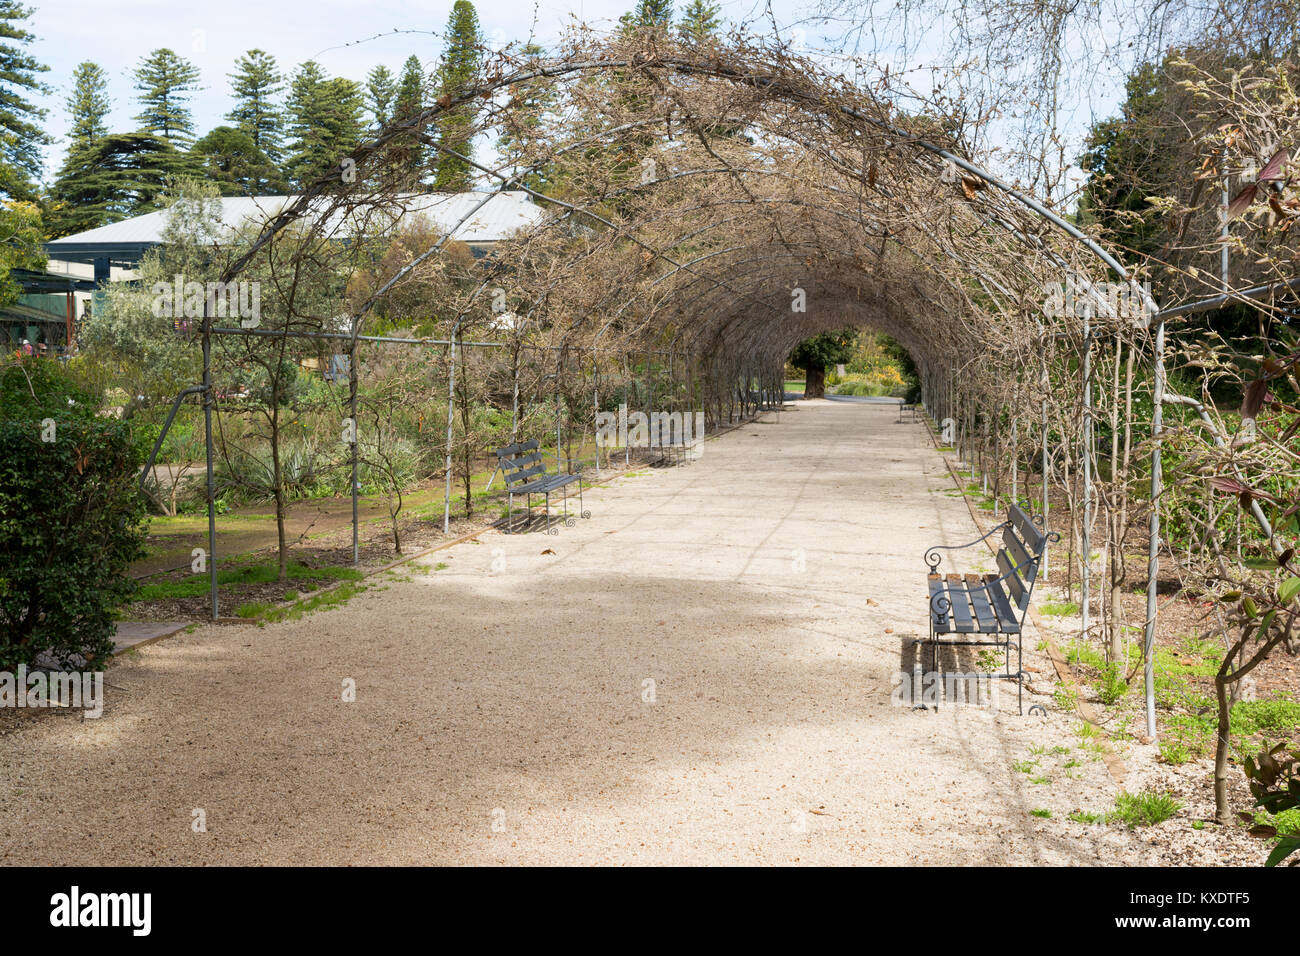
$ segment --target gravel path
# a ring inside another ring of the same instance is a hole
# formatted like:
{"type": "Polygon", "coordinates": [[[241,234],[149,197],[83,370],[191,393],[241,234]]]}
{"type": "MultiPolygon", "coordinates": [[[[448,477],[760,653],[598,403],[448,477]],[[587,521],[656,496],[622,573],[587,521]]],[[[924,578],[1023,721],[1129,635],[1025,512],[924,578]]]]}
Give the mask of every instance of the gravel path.
{"type": "MultiPolygon", "coordinates": [[[[1065,826],[1031,816],[1048,789],[1012,767],[1033,746],[1073,745],[1075,721],[1049,707],[1049,718],[1017,717],[1014,688],[1003,688],[997,713],[969,706],[922,713],[890,703],[895,673],[912,668],[908,640],[925,629],[922,552],[930,543],[969,541],[973,525],[922,425],[895,425],[896,409],[849,403],[807,402],[711,441],[694,465],[643,471],[587,496],[593,518],[555,536],[490,534],[427,557],[336,610],[273,626],[211,626],[152,645],[110,671],[107,707],[98,721],[51,713],[0,738],[0,858],[3,862],[369,864],[444,863],[1141,863],[1142,846],[1114,828],[1065,826]],[[345,679],[356,680],[356,702],[340,699],[345,679]],[[199,809],[207,832],[194,832],[199,809]]],[[[1052,786],[1066,805],[1105,810],[1116,791],[1100,762],[1085,760],[1052,786]]],[[[1036,685],[1050,689],[1050,664],[1031,651],[1036,685]]]]}

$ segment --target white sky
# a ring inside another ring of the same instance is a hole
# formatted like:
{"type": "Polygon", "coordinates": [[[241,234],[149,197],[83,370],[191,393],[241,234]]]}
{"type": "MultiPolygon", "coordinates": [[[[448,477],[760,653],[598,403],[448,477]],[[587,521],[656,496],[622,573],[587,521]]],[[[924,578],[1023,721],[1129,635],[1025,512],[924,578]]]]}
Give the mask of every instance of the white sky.
{"type": "MultiPolygon", "coordinates": [[[[28,27],[38,38],[30,47],[34,55],[52,69],[42,77],[53,90],[40,101],[49,111],[45,126],[56,140],[46,151],[46,179],[52,179],[64,157],[68,119],[63,106],[76,64],[90,58],[106,69],[114,108],[108,123],[112,130],[132,130],[137,110],[131,73],[143,55],[159,47],[169,47],[200,68],[202,88],[190,101],[198,135],[222,123],[231,103],[227,74],[240,54],[257,46],[274,55],[285,73],[307,59],[316,59],[328,73],[362,81],[373,66],[382,62],[396,73],[409,55],[415,52],[429,70],[437,61],[452,0],[226,0],[198,3],[181,0],[113,0],[109,4],[84,0],[30,0],[35,8],[28,27]]],[[[480,0],[476,4],[484,34],[494,46],[534,38],[545,46],[576,21],[609,28],[636,0],[480,0]]],[[[722,18],[733,23],[750,21],[753,32],[768,32],[762,0],[722,0],[722,18]]],[[[772,0],[771,7],[783,31],[804,19],[805,0],[772,0]]],[[[1118,89],[1102,90],[1091,106],[1104,116],[1113,110],[1118,89]]],[[[796,37],[815,47],[824,46],[813,28],[796,29],[796,37]]],[[[923,52],[912,68],[925,66],[923,52]]],[[[676,0],[678,13],[687,0],[676,0]]]]}

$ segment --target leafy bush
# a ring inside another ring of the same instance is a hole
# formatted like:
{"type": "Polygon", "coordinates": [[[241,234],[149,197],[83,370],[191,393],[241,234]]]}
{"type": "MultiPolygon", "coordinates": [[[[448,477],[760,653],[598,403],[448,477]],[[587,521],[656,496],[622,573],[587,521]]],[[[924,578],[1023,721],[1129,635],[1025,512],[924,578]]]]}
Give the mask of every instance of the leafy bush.
{"type": "MultiPolygon", "coordinates": [[[[1266,861],[1266,866],[1275,866],[1300,849],[1300,760],[1300,753],[1285,753],[1285,744],[1279,744],[1265,749],[1259,754],[1245,762],[1245,770],[1256,804],[1269,814],[1272,822],[1252,827],[1252,835],[1275,839],[1275,846],[1266,861]]],[[[1300,865],[1299,858],[1290,862],[1289,866],[1300,865]]],[[[1251,814],[1243,814],[1249,823],[1251,814]]]]}
{"type": "Polygon", "coordinates": [[[135,483],[144,458],[126,423],[97,416],[98,398],[77,384],[55,362],[36,360],[8,366],[0,374],[0,671],[31,663],[44,651],[66,668],[101,659],[112,649],[114,608],[132,595],[135,583],[125,575],[129,563],[143,553],[145,505],[135,483]]]}

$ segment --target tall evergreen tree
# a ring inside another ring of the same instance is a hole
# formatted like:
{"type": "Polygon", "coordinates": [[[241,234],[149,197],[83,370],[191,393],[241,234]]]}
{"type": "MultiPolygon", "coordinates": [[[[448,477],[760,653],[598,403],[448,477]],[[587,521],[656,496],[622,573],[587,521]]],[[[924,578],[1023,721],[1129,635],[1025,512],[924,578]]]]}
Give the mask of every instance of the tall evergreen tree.
{"type": "MultiPolygon", "coordinates": [[[[481,40],[476,10],[470,0],[456,0],[452,8],[446,32],[446,43],[442,60],[437,71],[437,90],[439,99],[457,97],[471,87],[480,70],[481,40]]],[[[472,128],[477,117],[477,104],[465,103],[441,113],[438,122],[440,142],[464,157],[472,157],[472,128]]],[[[441,191],[464,191],[470,189],[470,167],[462,158],[439,152],[435,164],[434,189],[441,191]]]]}
{"type": "Polygon", "coordinates": [[[371,113],[375,127],[383,127],[392,117],[392,111],[397,88],[396,80],[388,67],[381,64],[373,67],[367,76],[366,87],[367,110],[371,113]]]}
{"type": "Polygon", "coordinates": [[[66,99],[66,108],[71,119],[68,151],[70,156],[74,151],[92,146],[108,133],[106,119],[111,109],[111,102],[107,92],[107,73],[101,66],[91,61],[82,61],[74,70],[72,91],[66,99]]]}
{"type": "Polygon", "coordinates": [[[194,126],[188,105],[189,98],[198,88],[199,70],[191,63],[167,48],[158,48],[143,58],[134,72],[135,86],[143,110],[135,118],[141,125],[141,131],[155,134],[177,148],[187,148],[193,141],[194,126]]]}
{"type": "Polygon", "coordinates": [[[683,12],[679,25],[679,30],[684,40],[697,40],[716,35],[720,26],[719,12],[720,6],[707,0],[692,0],[683,12]]]}
{"type": "Polygon", "coordinates": [[[42,163],[42,147],[50,141],[40,123],[47,113],[28,99],[29,95],[47,93],[47,87],[36,77],[50,68],[38,61],[24,49],[36,37],[23,27],[32,10],[12,0],[0,0],[0,194],[20,200],[33,200],[36,194],[35,180],[40,179],[42,163]]]}
{"type": "Polygon", "coordinates": [[[293,185],[303,188],[322,175],[338,169],[342,158],[357,147],[362,133],[363,98],[360,86],[353,81],[341,77],[328,78],[316,61],[307,61],[299,66],[292,77],[287,108],[291,140],[284,172],[293,185]]]}
{"type": "Polygon", "coordinates": [[[423,104],[423,92],[424,76],[419,57],[412,55],[405,61],[396,90],[394,99],[395,105],[395,115],[408,115],[419,111],[423,104]]]}
{"type": "Polygon", "coordinates": [[[284,89],[284,79],[274,56],[259,49],[251,49],[235,62],[235,72],[228,74],[236,107],[225,117],[236,124],[236,128],[248,136],[254,145],[273,162],[280,161],[283,117],[275,99],[284,89]]]}
{"type": "MultiPolygon", "coordinates": [[[[403,65],[396,91],[392,119],[397,120],[407,119],[418,113],[424,106],[424,74],[419,58],[412,54],[403,65]]],[[[401,167],[400,174],[405,188],[418,188],[424,171],[428,150],[416,137],[411,137],[403,149],[404,158],[398,161],[401,167]]]]}

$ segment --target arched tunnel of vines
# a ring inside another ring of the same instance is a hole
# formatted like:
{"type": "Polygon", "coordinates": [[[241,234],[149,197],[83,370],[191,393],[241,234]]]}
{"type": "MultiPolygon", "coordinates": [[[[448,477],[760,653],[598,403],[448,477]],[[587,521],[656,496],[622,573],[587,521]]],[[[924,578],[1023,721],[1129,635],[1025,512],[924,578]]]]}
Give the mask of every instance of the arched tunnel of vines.
{"type": "MultiPolygon", "coordinates": [[[[1067,10],[1047,4],[822,4],[808,14],[831,45],[811,46],[766,16],[722,26],[723,9],[697,0],[683,11],[645,0],[613,27],[568,26],[545,42],[486,41],[470,3],[456,2],[437,69],[371,72],[371,121],[344,144],[302,119],[282,171],[252,138],[226,163],[205,136],[130,216],[67,186],[77,152],[30,224],[41,260],[9,262],[23,308],[66,293],[68,324],[22,325],[0,368],[2,668],[101,677],[98,724],[3,711],[4,782],[44,796],[0,803],[0,831],[16,854],[42,840],[57,863],[486,864],[1287,865],[1300,845],[1300,564],[1300,386],[1296,7],[1157,5],[1067,10]],[[157,713],[194,749],[166,749],[132,787],[151,796],[136,817],[103,788],[79,733],[138,763],[157,713]],[[139,823],[75,850],[47,810],[139,823]],[[948,25],[943,67],[923,67],[932,40],[888,39],[920,12],[948,25]],[[67,754],[83,777],[58,781],[33,768],[37,753],[67,754]],[[270,808],[276,791],[326,839],[310,841],[270,808]],[[1087,96],[1115,96],[1110,116],[1080,121],[1087,96]],[[239,784],[207,781],[211,760],[239,767],[239,784]],[[368,816],[400,805],[405,821],[368,816]]],[[[330,87],[303,67],[288,77],[286,111],[330,87]]],[[[409,43],[402,31],[349,41],[409,43]]]]}

